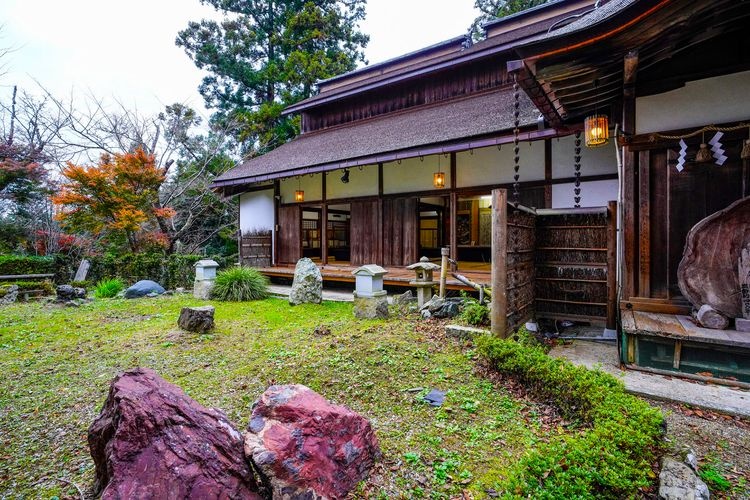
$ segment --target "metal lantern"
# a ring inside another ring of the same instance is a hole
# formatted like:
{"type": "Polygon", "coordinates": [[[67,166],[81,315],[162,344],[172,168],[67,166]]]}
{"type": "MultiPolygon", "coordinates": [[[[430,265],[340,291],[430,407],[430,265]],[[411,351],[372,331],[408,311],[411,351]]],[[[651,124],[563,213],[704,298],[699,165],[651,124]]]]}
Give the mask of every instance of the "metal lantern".
{"type": "Polygon", "coordinates": [[[296,190],[294,196],[295,202],[303,202],[304,200],[304,190],[296,190]]]}
{"type": "Polygon", "coordinates": [[[595,114],[585,118],[585,143],[587,147],[596,147],[606,145],[609,139],[609,125],[607,115],[595,114]]]}
{"type": "Polygon", "coordinates": [[[445,173],[441,171],[439,172],[435,172],[433,175],[433,186],[438,189],[442,189],[445,188],[445,173]]]}

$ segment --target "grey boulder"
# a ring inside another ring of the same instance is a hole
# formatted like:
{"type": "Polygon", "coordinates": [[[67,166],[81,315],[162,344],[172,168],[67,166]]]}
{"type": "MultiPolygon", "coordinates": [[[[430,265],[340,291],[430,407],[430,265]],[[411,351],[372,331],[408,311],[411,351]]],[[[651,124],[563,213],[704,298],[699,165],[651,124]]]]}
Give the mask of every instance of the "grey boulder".
{"type": "Polygon", "coordinates": [[[124,297],[128,299],[137,298],[147,296],[156,296],[151,294],[161,295],[166,292],[162,286],[155,282],[150,280],[141,280],[125,290],[124,297]]]}
{"type": "Polygon", "coordinates": [[[214,317],[215,307],[210,306],[192,307],[186,307],[182,308],[178,321],[178,326],[185,330],[198,333],[204,333],[214,328],[214,317]]]}
{"type": "Polygon", "coordinates": [[[659,488],[658,495],[660,499],[667,500],[710,500],[710,494],[707,486],[688,465],[672,458],[665,458],[662,465],[662,469],[659,478],[659,488]]]}
{"type": "Polygon", "coordinates": [[[307,258],[302,258],[297,263],[295,270],[294,278],[289,298],[289,304],[294,305],[309,303],[320,304],[322,301],[322,276],[319,269],[311,259],[307,258]]]}

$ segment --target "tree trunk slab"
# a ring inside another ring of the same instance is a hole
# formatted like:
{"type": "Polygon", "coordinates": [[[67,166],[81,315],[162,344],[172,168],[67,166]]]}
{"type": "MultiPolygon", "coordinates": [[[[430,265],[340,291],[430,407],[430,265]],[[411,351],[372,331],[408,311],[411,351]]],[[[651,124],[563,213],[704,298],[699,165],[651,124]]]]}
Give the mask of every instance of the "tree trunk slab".
{"type": "Polygon", "coordinates": [[[684,296],[697,308],[707,304],[729,318],[742,317],[742,309],[738,268],[738,263],[743,248],[750,244],[750,196],[737,201],[725,209],[715,213],[696,224],[688,234],[683,257],[678,268],[678,285],[684,296]]]}

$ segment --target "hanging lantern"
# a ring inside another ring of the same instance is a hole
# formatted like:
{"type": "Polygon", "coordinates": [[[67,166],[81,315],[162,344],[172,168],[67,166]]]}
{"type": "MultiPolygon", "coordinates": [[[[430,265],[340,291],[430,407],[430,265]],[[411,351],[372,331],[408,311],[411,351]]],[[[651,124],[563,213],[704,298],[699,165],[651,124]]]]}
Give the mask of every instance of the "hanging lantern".
{"type": "Polygon", "coordinates": [[[298,177],[298,188],[295,192],[294,197],[295,202],[303,202],[304,200],[304,190],[301,189],[301,179],[302,178],[298,177]]]}
{"type": "Polygon", "coordinates": [[[445,173],[443,172],[435,172],[433,175],[433,186],[438,189],[442,189],[445,188],[445,173]]]}
{"type": "Polygon", "coordinates": [[[446,187],[445,178],[445,174],[441,168],[441,160],[442,152],[438,157],[438,172],[433,173],[433,186],[437,189],[442,189],[446,187]]]}
{"type": "Polygon", "coordinates": [[[608,143],[609,137],[609,125],[607,115],[595,114],[585,118],[585,145],[590,148],[605,145],[608,143]]]}
{"type": "Polygon", "coordinates": [[[695,161],[698,163],[708,163],[714,160],[713,156],[706,143],[701,143],[699,149],[696,154],[695,161]]]}

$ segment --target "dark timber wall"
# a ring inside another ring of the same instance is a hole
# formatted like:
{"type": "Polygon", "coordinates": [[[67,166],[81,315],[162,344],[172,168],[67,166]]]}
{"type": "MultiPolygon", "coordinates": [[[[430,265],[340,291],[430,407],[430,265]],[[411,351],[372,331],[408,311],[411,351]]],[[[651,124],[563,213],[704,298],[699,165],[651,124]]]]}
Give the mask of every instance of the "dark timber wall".
{"type": "Polygon", "coordinates": [[[271,231],[262,233],[246,234],[241,237],[240,244],[240,251],[241,265],[252,267],[267,267],[271,266],[272,258],[272,240],[271,231]]]}

